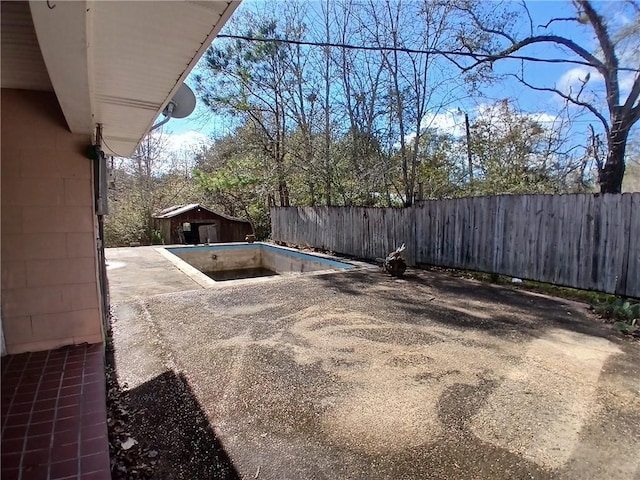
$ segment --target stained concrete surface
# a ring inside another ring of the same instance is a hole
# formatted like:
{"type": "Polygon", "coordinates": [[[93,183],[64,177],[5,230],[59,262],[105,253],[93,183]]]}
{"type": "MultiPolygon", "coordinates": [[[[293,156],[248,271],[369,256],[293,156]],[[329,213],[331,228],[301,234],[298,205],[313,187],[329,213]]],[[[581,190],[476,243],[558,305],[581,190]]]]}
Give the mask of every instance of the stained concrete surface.
{"type": "Polygon", "coordinates": [[[260,283],[234,283],[220,288],[204,289],[187,281],[150,248],[107,250],[107,259],[125,264],[108,271],[115,316],[114,339],[119,378],[134,388],[170,370],[186,379],[240,478],[283,479],[480,479],[495,478],[640,479],[640,349],[590,317],[585,305],[431,272],[413,272],[398,281],[378,272],[345,272],[315,277],[288,277],[260,283]]]}
{"type": "Polygon", "coordinates": [[[150,295],[196,289],[202,287],[181,271],[158,252],[157,247],[138,247],[134,248],[110,248],[105,250],[110,294],[114,303],[120,303],[126,299],[150,296],[150,295]]]}

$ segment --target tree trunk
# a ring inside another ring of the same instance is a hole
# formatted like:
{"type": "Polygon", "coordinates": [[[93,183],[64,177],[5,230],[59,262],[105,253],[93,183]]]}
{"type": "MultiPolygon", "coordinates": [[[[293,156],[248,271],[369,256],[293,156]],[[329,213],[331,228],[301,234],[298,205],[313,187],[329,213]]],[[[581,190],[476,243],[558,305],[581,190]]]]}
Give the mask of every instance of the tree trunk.
{"type": "Polygon", "coordinates": [[[278,184],[278,190],[280,202],[280,206],[285,207],[286,207],[290,206],[288,186],[285,180],[280,180],[278,184]]]}
{"type": "MultiPolygon", "coordinates": [[[[330,99],[331,87],[330,69],[331,63],[330,51],[329,47],[325,47],[324,52],[325,59],[324,80],[325,84],[324,115],[325,125],[324,138],[325,142],[324,147],[324,176],[325,200],[327,206],[332,206],[332,166],[330,150],[331,142],[331,137],[330,126],[331,122],[330,113],[331,103],[330,99]]],[[[331,40],[330,29],[331,22],[329,20],[329,0],[327,0],[325,7],[325,25],[326,41],[328,44],[331,40]]]]}
{"type": "Polygon", "coordinates": [[[608,149],[607,158],[604,166],[599,173],[600,193],[621,193],[622,183],[625,170],[625,160],[624,158],[626,149],[627,139],[629,132],[629,128],[615,128],[616,123],[613,122],[614,126],[611,131],[608,140],[608,149]]]}

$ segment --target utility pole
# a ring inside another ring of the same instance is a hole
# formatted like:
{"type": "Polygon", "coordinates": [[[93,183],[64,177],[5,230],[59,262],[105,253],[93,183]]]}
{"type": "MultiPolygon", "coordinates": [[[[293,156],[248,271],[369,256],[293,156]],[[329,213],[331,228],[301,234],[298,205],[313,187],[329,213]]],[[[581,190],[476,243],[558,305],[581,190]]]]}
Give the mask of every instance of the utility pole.
{"type": "Polygon", "coordinates": [[[471,183],[473,180],[473,168],[471,148],[471,143],[470,126],[468,114],[465,112],[464,116],[465,116],[466,137],[467,149],[468,164],[469,172],[469,177],[471,183]]]}

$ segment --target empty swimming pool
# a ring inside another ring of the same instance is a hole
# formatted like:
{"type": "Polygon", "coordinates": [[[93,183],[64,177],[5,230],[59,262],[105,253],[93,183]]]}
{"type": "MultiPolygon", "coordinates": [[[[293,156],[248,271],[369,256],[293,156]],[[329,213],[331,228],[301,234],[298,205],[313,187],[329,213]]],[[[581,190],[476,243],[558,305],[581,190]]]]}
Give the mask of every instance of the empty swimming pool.
{"type": "MultiPolygon", "coordinates": [[[[302,252],[292,249],[258,242],[253,244],[241,243],[233,243],[199,246],[170,247],[163,249],[175,265],[197,281],[199,272],[215,282],[290,274],[315,273],[336,271],[353,268],[352,264],[317,255],[302,252]]],[[[198,283],[203,283],[201,277],[198,283]]]]}

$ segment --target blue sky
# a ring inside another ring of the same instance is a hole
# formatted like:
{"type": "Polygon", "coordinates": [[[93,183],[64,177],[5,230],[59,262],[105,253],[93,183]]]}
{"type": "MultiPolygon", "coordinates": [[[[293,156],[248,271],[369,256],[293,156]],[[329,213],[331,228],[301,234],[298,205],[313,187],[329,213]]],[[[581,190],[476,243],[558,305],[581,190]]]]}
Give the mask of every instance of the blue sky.
{"type": "MultiPolygon", "coordinates": [[[[471,117],[479,114],[485,106],[493,101],[508,98],[514,99],[522,110],[536,115],[539,120],[551,126],[562,105],[562,99],[550,92],[541,92],[533,91],[513,80],[508,80],[484,89],[485,95],[461,100],[451,110],[460,109],[469,113],[471,117]]],[[[576,14],[570,1],[529,1],[527,5],[531,14],[536,33],[550,32],[571,38],[592,52],[596,41],[590,30],[582,28],[571,22],[559,22],[546,30],[536,27],[555,17],[569,17],[576,14]]],[[[223,117],[213,116],[199,102],[195,113],[187,119],[171,120],[164,130],[176,145],[188,145],[192,142],[200,142],[208,136],[228,133],[231,123],[223,117]]],[[[528,81],[540,86],[556,86],[565,89],[579,85],[579,79],[584,77],[588,71],[586,68],[568,64],[555,64],[538,63],[525,65],[525,75],[528,81]]],[[[567,58],[566,50],[561,50],[556,45],[540,44],[522,49],[519,53],[534,56],[560,58],[567,58]]],[[[451,112],[445,112],[442,118],[435,119],[435,124],[442,124],[443,128],[461,127],[463,118],[455,115],[451,112]]],[[[519,68],[520,62],[516,60],[503,60],[494,65],[495,71],[506,72],[519,68]]],[[[575,126],[576,130],[585,130],[590,122],[599,127],[598,120],[591,115],[583,115],[577,119],[575,126]]],[[[623,4],[619,2],[595,2],[596,8],[607,13],[614,9],[619,9],[623,4]]],[[[245,0],[237,10],[236,14],[261,4],[259,0],[245,0]]],[[[635,63],[636,69],[640,64],[640,53],[633,52],[628,57],[621,59],[621,63],[635,63]]],[[[594,73],[589,84],[596,91],[601,90],[602,85],[601,78],[594,73]]],[[[623,23],[627,20],[624,14],[616,14],[615,21],[623,23]]],[[[622,85],[630,85],[631,75],[628,75],[622,85]]],[[[186,82],[193,87],[193,74],[186,82]]],[[[526,18],[522,18],[523,25],[529,24],[526,18]]]]}

